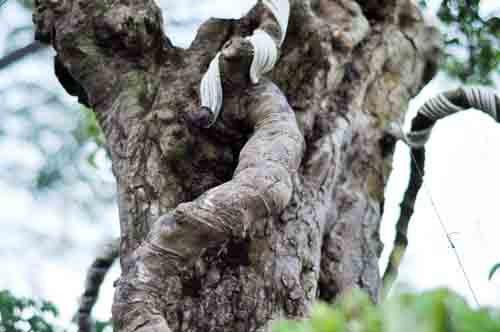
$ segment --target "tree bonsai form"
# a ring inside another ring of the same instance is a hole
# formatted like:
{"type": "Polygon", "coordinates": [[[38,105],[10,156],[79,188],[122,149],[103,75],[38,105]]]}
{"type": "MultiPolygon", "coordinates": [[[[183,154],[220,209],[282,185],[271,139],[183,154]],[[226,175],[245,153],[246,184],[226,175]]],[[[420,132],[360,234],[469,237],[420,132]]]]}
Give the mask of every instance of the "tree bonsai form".
{"type": "Polygon", "coordinates": [[[120,252],[122,275],[118,281],[113,310],[114,327],[119,331],[264,331],[274,318],[305,316],[316,299],[330,301],[351,288],[362,288],[377,302],[381,285],[377,262],[382,248],[378,233],[384,198],[384,187],[390,171],[395,139],[387,130],[395,123],[401,123],[409,100],[434,76],[441,44],[438,31],[425,23],[420,12],[411,0],[376,1],[290,0],[290,16],[286,38],[279,51],[279,60],[270,74],[256,83],[249,74],[256,50],[246,38],[259,29],[266,31],[276,44],[284,38],[282,26],[265,2],[260,1],[240,20],[211,19],[202,25],[189,49],[176,48],[164,34],[161,12],[152,0],[39,0],[35,2],[34,20],[37,40],[51,44],[57,52],[54,69],[65,90],[93,109],[103,130],[117,181],[121,235],[120,252]],[[200,110],[199,85],[212,60],[220,50],[219,67],[224,100],[218,118],[213,123],[211,109],[200,110]]]}

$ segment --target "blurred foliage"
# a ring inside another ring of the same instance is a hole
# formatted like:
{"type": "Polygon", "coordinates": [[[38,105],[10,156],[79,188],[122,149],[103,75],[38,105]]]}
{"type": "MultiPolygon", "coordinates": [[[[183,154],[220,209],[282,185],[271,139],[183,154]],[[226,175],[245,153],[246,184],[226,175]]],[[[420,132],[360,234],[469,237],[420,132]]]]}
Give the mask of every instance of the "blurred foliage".
{"type": "Polygon", "coordinates": [[[357,291],[340,299],[336,305],[316,304],[309,319],[300,321],[284,321],[276,323],[273,329],[274,332],[387,332],[494,332],[500,331],[500,312],[484,308],[475,310],[469,307],[465,301],[458,295],[448,290],[442,289],[418,294],[401,294],[393,296],[380,305],[375,306],[364,293],[357,291]]]}
{"type": "Polygon", "coordinates": [[[54,320],[58,315],[58,311],[56,307],[50,303],[45,301],[37,301],[25,298],[16,298],[8,291],[0,291],[0,332],[53,332],[59,330],[55,327],[54,320]]]}
{"type": "MultiPolygon", "coordinates": [[[[59,313],[57,308],[51,303],[47,301],[39,301],[27,298],[20,298],[15,296],[6,289],[0,292],[0,332],[55,332],[64,331],[65,329],[56,323],[59,313]]],[[[94,332],[102,332],[111,330],[111,325],[109,321],[95,321],[94,332]]]]}
{"type": "MultiPolygon", "coordinates": [[[[66,211],[59,211],[66,215],[83,214],[89,221],[100,221],[101,209],[113,202],[115,195],[115,186],[113,181],[102,134],[93,113],[89,110],[77,105],[76,100],[67,96],[60,87],[53,73],[52,52],[47,49],[40,49],[0,71],[0,101],[2,108],[0,115],[0,151],[11,151],[0,162],[0,184],[30,193],[38,200],[64,201],[61,205],[66,211]]],[[[0,58],[33,41],[33,25],[31,20],[32,0],[11,0],[2,7],[0,22],[0,58]],[[16,13],[16,18],[6,14],[8,10],[16,13]]]]}
{"type": "MultiPolygon", "coordinates": [[[[446,57],[442,68],[453,77],[455,77],[466,83],[471,83],[487,85],[492,85],[492,76],[495,74],[500,74],[500,19],[497,14],[493,15],[489,18],[480,17],[480,8],[481,0],[447,0],[443,0],[437,14],[445,28],[446,46],[446,57]]],[[[424,7],[427,2],[421,0],[420,2],[424,7]]],[[[496,0],[482,0],[484,2],[496,0]]]]}
{"type": "MultiPolygon", "coordinates": [[[[472,309],[460,296],[446,289],[439,289],[418,294],[404,293],[395,295],[379,305],[374,305],[366,294],[358,290],[343,296],[332,306],[320,302],[314,306],[309,319],[297,321],[289,320],[278,321],[273,326],[273,332],[431,332],[500,332],[500,311],[486,308],[472,309]]],[[[49,302],[16,297],[8,291],[0,291],[0,332],[56,332],[65,330],[57,325],[58,311],[56,307],[49,302]]],[[[95,326],[95,332],[111,331],[110,322],[96,321],[95,326]]]]}
{"type": "Polygon", "coordinates": [[[34,197],[42,198],[56,195],[64,197],[67,203],[76,205],[84,210],[93,221],[97,216],[92,207],[97,203],[111,203],[114,197],[114,185],[112,181],[104,181],[97,176],[98,165],[97,161],[98,157],[105,161],[107,157],[102,134],[92,111],[68,103],[60,93],[43,87],[41,83],[18,80],[0,90],[0,100],[4,100],[4,110],[0,115],[0,138],[3,144],[21,146],[27,158],[14,153],[0,162],[0,168],[4,170],[0,180],[8,185],[31,192],[34,197]]]}

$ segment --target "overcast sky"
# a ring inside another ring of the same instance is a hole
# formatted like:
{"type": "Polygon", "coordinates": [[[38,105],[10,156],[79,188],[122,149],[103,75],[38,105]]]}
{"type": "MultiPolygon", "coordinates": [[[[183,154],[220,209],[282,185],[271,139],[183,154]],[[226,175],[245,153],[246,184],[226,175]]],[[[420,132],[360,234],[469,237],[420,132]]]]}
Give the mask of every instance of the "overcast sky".
{"type": "MultiPolygon", "coordinates": [[[[487,280],[489,269],[500,260],[500,226],[499,222],[500,172],[500,126],[482,113],[471,111],[455,115],[438,123],[428,144],[425,183],[419,195],[409,232],[410,245],[405,257],[398,282],[419,289],[425,289],[444,286],[454,289],[471,300],[470,292],[431,203],[432,198],[460,256],[481,304],[500,304],[500,274],[491,281],[487,280]]],[[[64,212],[64,202],[54,200],[49,204],[37,202],[29,193],[17,190],[0,182],[0,221],[4,235],[0,247],[3,252],[0,282],[0,289],[8,288],[20,294],[41,296],[54,302],[61,308],[63,317],[68,318],[73,314],[83,283],[84,273],[93,256],[93,250],[109,238],[118,234],[118,221],[116,207],[109,208],[102,217],[106,221],[95,225],[79,222],[78,215],[73,212],[64,212]],[[36,230],[41,238],[52,239],[54,235],[72,243],[72,249],[55,258],[49,257],[37,250],[37,243],[23,237],[23,229],[36,230]]],[[[252,6],[255,1],[239,0],[237,6],[230,0],[168,2],[162,1],[169,35],[177,45],[187,46],[194,36],[197,27],[207,17],[238,17],[252,6]],[[178,22],[188,23],[180,29],[178,22]]],[[[392,176],[386,192],[386,209],[381,232],[385,247],[380,269],[385,269],[386,257],[391,247],[394,234],[394,224],[399,214],[399,205],[408,180],[409,150],[398,142],[392,176]]],[[[0,88],[15,74],[16,79],[44,82],[49,88],[61,89],[49,66],[34,58],[0,74],[0,88]]],[[[20,22],[30,20],[30,16],[12,1],[0,9],[0,56],[1,58],[6,31],[1,26],[11,29],[20,22]]],[[[458,86],[459,84],[440,74],[411,103],[407,121],[428,98],[442,91],[458,86]]],[[[20,158],[36,166],[37,158],[17,142],[1,142],[0,154],[7,158],[20,158]]],[[[97,316],[103,319],[109,318],[112,295],[111,281],[118,275],[117,269],[108,279],[97,307],[97,316]]],[[[500,8],[497,0],[485,0],[482,13],[486,16],[500,8]]],[[[109,167],[101,162],[103,179],[110,181],[109,167]]],[[[77,102],[60,91],[69,106],[77,102]]],[[[31,41],[26,36],[17,41],[21,47],[31,41]]],[[[22,103],[26,101],[13,96],[11,102],[22,103]]],[[[430,10],[435,10],[440,3],[433,1],[430,10]]]]}

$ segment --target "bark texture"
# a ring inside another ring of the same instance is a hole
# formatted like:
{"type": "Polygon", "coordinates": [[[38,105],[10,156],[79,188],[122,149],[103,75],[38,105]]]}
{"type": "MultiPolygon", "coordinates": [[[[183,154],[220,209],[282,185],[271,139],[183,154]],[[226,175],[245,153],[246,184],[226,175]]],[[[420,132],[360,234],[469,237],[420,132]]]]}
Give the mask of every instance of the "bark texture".
{"type": "Polygon", "coordinates": [[[203,24],[189,49],[175,48],[164,33],[161,12],[152,0],[38,0],[34,17],[38,39],[52,44],[57,52],[56,67],[59,79],[68,92],[93,108],[104,131],[118,185],[121,232],[120,252],[122,275],[117,284],[113,313],[117,331],[265,331],[274,318],[304,316],[317,298],[329,301],[353,287],[363,288],[377,301],[381,284],[377,262],[382,248],[378,233],[384,197],[384,187],[390,172],[394,142],[385,130],[403,119],[408,102],[436,72],[441,39],[436,29],[427,26],[411,0],[370,1],[335,0],[293,0],[288,32],[275,70],[257,85],[250,84],[247,72],[251,58],[240,40],[258,27],[267,26],[272,32],[274,23],[260,2],[240,20],[211,19],[203,24]],[[193,125],[199,117],[199,83],[213,56],[224,46],[222,69],[224,92],[224,109],[214,126],[205,130],[193,125]]]}

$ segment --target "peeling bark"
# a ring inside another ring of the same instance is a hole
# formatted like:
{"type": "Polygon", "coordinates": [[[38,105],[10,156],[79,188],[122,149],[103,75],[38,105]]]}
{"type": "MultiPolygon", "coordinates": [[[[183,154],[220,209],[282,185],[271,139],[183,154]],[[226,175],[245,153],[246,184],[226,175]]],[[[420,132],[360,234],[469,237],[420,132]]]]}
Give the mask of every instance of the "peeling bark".
{"type": "Polygon", "coordinates": [[[392,1],[374,6],[369,1],[293,0],[289,27],[276,68],[258,85],[249,84],[247,56],[223,60],[224,107],[215,125],[206,130],[192,124],[200,115],[198,85],[212,58],[228,41],[247,36],[263,23],[259,4],[240,20],[211,19],[203,24],[189,49],[175,48],[164,34],[160,10],[151,0],[84,1],[80,0],[37,1],[34,18],[38,38],[53,45],[66,78],[62,83],[93,108],[104,131],[117,182],[121,229],[121,271],[113,311],[117,331],[264,331],[274,318],[306,316],[312,303],[319,298],[329,301],[353,287],[364,289],[377,301],[381,284],[377,262],[382,247],[378,232],[381,218],[385,184],[389,175],[394,141],[386,138],[391,122],[401,122],[409,101],[434,74],[440,43],[439,33],[424,22],[420,13],[410,0],[392,1]]]}

